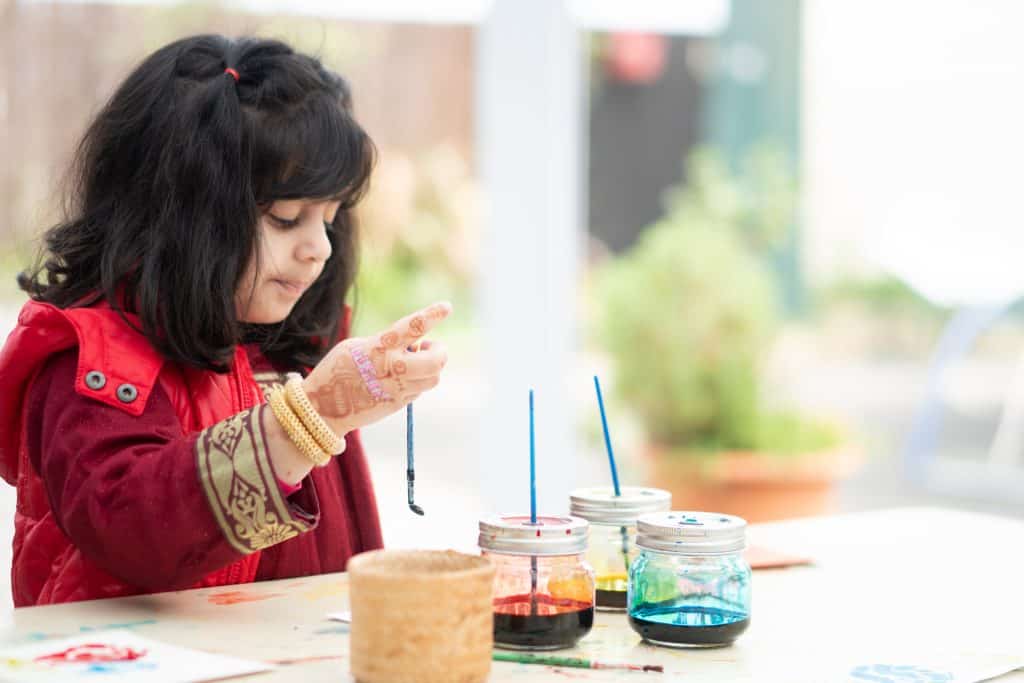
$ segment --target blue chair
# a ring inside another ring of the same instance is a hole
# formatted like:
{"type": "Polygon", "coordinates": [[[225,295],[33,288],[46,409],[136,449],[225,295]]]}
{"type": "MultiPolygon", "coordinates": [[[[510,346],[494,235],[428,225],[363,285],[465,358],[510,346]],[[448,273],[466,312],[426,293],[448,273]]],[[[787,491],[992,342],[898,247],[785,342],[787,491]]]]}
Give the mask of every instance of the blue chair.
{"type": "Polygon", "coordinates": [[[1024,354],[1011,381],[994,437],[984,458],[972,460],[943,459],[938,456],[938,441],[944,409],[941,392],[944,380],[951,369],[966,357],[979,338],[1004,316],[1017,300],[1013,299],[999,304],[965,306],[957,311],[944,328],[928,367],[924,398],[915,413],[904,450],[904,472],[910,482],[929,491],[987,500],[997,500],[1024,505],[1024,382],[1024,354]]]}

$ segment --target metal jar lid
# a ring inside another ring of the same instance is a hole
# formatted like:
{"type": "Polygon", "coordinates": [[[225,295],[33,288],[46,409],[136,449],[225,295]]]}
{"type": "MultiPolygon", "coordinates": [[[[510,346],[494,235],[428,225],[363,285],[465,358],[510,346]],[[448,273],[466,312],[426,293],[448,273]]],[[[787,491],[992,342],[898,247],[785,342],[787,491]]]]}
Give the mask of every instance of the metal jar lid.
{"type": "Polygon", "coordinates": [[[592,523],[618,525],[633,525],[642,514],[671,510],[671,493],[662,489],[641,487],[620,487],[621,496],[616,496],[612,486],[579,488],[573,491],[570,496],[570,514],[586,519],[592,523]]]}
{"type": "Polygon", "coordinates": [[[570,516],[537,516],[537,524],[532,524],[529,515],[500,515],[482,519],[479,523],[479,547],[489,552],[504,554],[544,556],[568,555],[586,552],[589,526],[587,520],[570,516]]]}
{"type": "Polygon", "coordinates": [[[746,521],[738,516],[709,512],[670,511],[643,515],[638,520],[637,546],[646,549],[683,555],[721,555],[742,551],[746,545],[745,537],[746,521]]]}

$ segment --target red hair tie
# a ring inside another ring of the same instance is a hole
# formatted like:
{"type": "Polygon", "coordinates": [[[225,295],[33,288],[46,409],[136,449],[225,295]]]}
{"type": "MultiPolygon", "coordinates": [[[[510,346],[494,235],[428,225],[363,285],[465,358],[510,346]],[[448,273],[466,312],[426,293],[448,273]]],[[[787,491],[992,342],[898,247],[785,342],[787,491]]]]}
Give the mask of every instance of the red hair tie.
{"type": "Polygon", "coordinates": [[[239,73],[233,68],[227,67],[224,72],[232,76],[237,83],[239,81],[240,77],[239,73]]]}

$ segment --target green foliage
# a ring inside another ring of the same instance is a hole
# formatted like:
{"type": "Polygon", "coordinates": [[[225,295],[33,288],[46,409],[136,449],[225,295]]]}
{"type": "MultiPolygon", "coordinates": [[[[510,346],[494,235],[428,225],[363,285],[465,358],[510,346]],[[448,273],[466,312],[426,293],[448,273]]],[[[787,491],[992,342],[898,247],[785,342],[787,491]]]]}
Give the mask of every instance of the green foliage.
{"type": "Polygon", "coordinates": [[[450,146],[440,145],[412,158],[393,150],[382,150],[371,191],[359,208],[360,230],[360,264],[356,290],[356,333],[376,332],[396,319],[436,300],[450,300],[456,310],[446,327],[458,326],[469,318],[472,304],[471,288],[475,273],[477,224],[477,190],[467,163],[459,152],[450,146]]]}
{"type": "Polygon", "coordinates": [[[17,275],[32,265],[36,255],[31,251],[35,245],[23,240],[18,240],[13,247],[0,251],[0,306],[12,308],[20,307],[29,297],[17,286],[17,275]]]}
{"type": "Polygon", "coordinates": [[[792,412],[772,412],[758,415],[755,443],[762,449],[777,455],[787,455],[821,451],[835,446],[843,440],[844,436],[838,427],[830,423],[813,420],[792,412]]]}
{"type": "Polygon", "coordinates": [[[758,256],[780,245],[795,219],[797,188],[786,157],[777,145],[766,143],[754,148],[744,161],[739,174],[731,173],[718,153],[707,147],[695,149],[687,163],[687,183],[668,192],[667,217],[679,225],[708,225],[731,232],[758,256]]]}
{"type": "Polygon", "coordinates": [[[893,276],[880,275],[876,277],[846,278],[836,281],[816,294],[817,307],[825,310],[844,305],[857,305],[874,314],[889,316],[894,315],[905,315],[941,321],[948,315],[948,311],[926,299],[903,281],[893,276]]]}
{"type": "Polygon", "coordinates": [[[689,159],[686,187],[671,192],[666,216],[647,228],[630,251],[606,264],[598,275],[602,342],[615,363],[617,394],[637,412],[651,440],[676,450],[764,449],[781,452],[799,452],[834,443],[834,435],[825,427],[808,423],[794,415],[773,415],[762,404],[760,374],[762,361],[779,328],[776,285],[761,254],[783,236],[794,216],[793,184],[776,158],[763,151],[752,157],[742,177],[733,177],[714,153],[703,149],[689,159]]]}

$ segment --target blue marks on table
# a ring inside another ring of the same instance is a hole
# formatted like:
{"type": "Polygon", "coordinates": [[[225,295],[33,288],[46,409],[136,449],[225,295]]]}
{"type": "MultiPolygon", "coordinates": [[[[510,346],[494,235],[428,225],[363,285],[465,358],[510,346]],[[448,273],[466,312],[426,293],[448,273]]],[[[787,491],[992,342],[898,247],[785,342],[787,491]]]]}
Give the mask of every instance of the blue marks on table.
{"type": "Polygon", "coordinates": [[[948,683],[954,680],[953,673],[936,671],[912,665],[869,664],[856,667],[850,671],[850,676],[855,679],[875,683],[948,683]]]}

